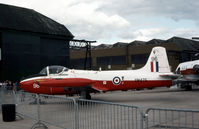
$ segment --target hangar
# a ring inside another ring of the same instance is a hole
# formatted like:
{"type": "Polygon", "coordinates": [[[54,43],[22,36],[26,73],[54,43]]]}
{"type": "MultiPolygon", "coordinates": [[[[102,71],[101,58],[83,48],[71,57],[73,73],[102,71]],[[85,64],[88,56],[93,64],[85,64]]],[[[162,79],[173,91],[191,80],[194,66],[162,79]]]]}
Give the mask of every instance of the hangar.
{"type": "MultiPolygon", "coordinates": [[[[134,41],[129,43],[125,43],[119,42],[112,45],[102,44],[97,46],[93,46],[92,49],[92,69],[99,69],[100,66],[103,70],[115,70],[124,69],[122,70],[129,69],[136,69],[142,67],[146,62],[148,58],[150,52],[153,47],[158,46],[162,46],[166,48],[168,56],[172,71],[174,71],[179,63],[192,60],[195,58],[194,55],[199,52],[199,42],[194,40],[187,39],[179,37],[173,37],[167,40],[154,39],[147,42],[139,41],[134,41]]],[[[71,67],[79,69],[83,69],[83,63],[85,55],[85,50],[83,49],[72,49],[70,53],[71,65],[71,67]]]]}
{"type": "Polygon", "coordinates": [[[70,31],[63,25],[35,11],[31,9],[23,8],[4,4],[0,4],[0,81],[9,80],[14,81],[18,80],[22,77],[38,72],[44,67],[48,65],[62,65],[68,67],[70,62],[69,57],[69,41],[74,37],[70,31]]]}

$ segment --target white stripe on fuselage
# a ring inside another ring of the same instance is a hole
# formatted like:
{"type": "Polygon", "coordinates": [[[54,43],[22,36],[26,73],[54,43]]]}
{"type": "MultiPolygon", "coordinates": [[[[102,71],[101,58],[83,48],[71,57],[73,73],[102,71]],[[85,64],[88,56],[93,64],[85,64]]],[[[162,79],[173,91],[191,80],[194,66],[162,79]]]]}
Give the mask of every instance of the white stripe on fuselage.
{"type": "Polygon", "coordinates": [[[45,76],[35,77],[23,80],[22,82],[33,80],[43,79],[54,78],[83,78],[92,80],[107,81],[113,81],[111,80],[115,77],[119,77],[125,81],[131,81],[137,79],[155,80],[169,80],[171,79],[164,78],[158,75],[162,74],[163,73],[153,72],[143,72],[143,70],[129,70],[109,71],[97,71],[79,70],[70,70],[66,72],[64,72],[61,74],[56,74],[58,75],[52,74],[54,75],[45,76]]]}

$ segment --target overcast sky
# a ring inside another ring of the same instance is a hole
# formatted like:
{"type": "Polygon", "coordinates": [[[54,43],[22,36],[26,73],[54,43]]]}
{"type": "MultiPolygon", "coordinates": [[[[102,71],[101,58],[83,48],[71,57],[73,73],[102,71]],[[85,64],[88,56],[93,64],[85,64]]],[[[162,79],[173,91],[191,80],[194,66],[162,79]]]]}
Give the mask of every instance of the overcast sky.
{"type": "Polygon", "coordinates": [[[130,42],[136,40],[148,41],[154,38],[159,39],[167,39],[176,36],[188,38],[199,36],[199,0],[0,0],[0,3],[8,4],[33,9],[51,18],[64,25],[69,29],[76,39],[95,40],[99,43],[111,44],[118,42],[130,42]]]}

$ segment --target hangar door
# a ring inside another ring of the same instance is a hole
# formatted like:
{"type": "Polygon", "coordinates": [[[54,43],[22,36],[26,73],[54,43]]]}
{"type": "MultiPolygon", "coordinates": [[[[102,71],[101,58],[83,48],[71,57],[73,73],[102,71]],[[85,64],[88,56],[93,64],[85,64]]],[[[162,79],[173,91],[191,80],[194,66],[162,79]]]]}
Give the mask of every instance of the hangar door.
{"type": "Polygon", "coordinates": [[[61,65],[67,67],[69,66],[69,47],[66,40],[61,39],[45,38],[42,37],[40,40],[40,52],[41,56],[40,57],[41,67],[45,67],[51,65],[61,65]]]}

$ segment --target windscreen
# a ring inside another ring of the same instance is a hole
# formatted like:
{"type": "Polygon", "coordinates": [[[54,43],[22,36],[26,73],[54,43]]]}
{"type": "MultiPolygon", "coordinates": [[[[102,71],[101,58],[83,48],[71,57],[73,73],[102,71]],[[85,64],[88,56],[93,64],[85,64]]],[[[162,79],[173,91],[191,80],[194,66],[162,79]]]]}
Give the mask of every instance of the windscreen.
{"type": "Polygon", "coordinates": [[[42,69],[39,74],[43,75],[47,75],[47,67],[46,67],[42,69]]]}
{"type": "Polygon", "coordinates": [[[49,66],[49,74],[59,74],[64,71],[66,70],[64,69],[68,69],[62,66],[49,66]]]}
{"type": "Polygon", "coordinates": [[[62,66],[48,66],[42,69],[39,74],[41,74],[41,75],[47,75],[47,70],[49,70],[49,74],[59,74],[62,73],[63,71],[68,71],[68,68],[62,66]],[[47,69],[48,68],[48,69],[47,69]]]}

